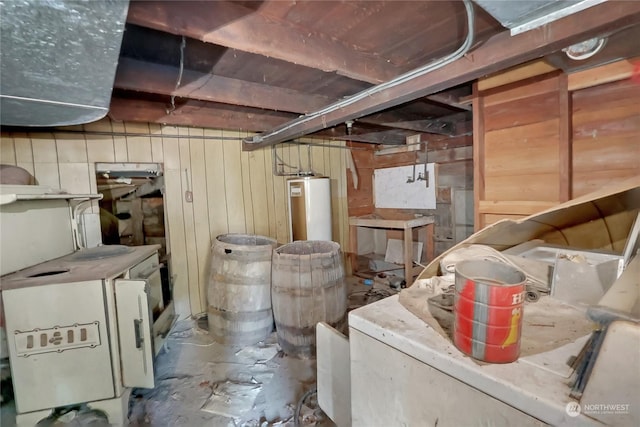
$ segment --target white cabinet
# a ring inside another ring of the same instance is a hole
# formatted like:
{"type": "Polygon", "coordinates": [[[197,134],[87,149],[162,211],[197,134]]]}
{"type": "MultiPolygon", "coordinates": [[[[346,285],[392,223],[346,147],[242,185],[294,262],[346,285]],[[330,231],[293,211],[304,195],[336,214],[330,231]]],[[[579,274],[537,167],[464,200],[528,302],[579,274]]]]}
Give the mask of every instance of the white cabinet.
{"type": "MultiPolygon", "coordinates": [[[[569,396],[568,379],[534,362],[536,356],[524,357],[511,364],[495,364],[477,363],[457,350],[451,342],[440,335],[401,305],[396,295],[349,312],[352,426],[459,426],[482,425],[505,426],[533,426],[546,425],[580,426],[601,425],[594,419],[584,415],[570,416],[566,410],[568,404],[573,401],[569,396]]],[[[584,341],[567,344],[573,354],[577,354],[584,341]]]]}
{"type": "Polygon", "coordinates": [[[5,313],[7,340],[15,395],[18,425],[34,425],[57,407],[84,403],[107,412],[111,424],[123,424],[130,390],[134,387],[154,388],[153,360],[174,320],[172,301],[164,306],[156,246],[121,247],[105,246],[78,252],[24,269],[1,278],[2,296],[5,313]]]}

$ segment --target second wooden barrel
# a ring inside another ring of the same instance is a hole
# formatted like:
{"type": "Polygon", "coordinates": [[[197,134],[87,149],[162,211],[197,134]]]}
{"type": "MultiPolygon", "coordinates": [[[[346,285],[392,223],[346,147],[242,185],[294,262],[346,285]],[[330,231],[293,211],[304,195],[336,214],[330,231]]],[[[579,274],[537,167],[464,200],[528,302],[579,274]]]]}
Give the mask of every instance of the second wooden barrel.
{"type": "Polygon", "coordinates": [[[266,339],[273,330],[273,319],[271,303],[271,262],[272,252],[278,243],[273,239],[262,236],[239,234],[225,234],[217,237],[213,243],[209,282],[207,291],[209,332],[217,342],[236,345],[250,345],[266,339]]]}
{"type": "Polygon", "coordinates": [[[317,323],[323,321],[338,329],[342,329],[346,320],[347,304],[347,290],[344,278],[344,269],[340,247],[337,243],[326,241],[298,241],[278,247],[273,253],[272,270],[272,302],[278,342],[283,351],[291,356],[302,358],[315,357],[315,328],[317,323]]]}

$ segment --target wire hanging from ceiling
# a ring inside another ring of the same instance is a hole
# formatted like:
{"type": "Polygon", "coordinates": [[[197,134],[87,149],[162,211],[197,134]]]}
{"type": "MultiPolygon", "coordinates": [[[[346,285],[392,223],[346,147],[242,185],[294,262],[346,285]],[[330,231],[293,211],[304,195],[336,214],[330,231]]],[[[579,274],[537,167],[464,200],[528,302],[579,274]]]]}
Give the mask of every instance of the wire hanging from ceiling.
{"type": "Polygon", "coordinates": [[[184,52],[186,45],[186,39],[183,35],[180,46],[180,64],[178,77],[176,83],[173,94],[171,95],[171,99],[170,101],[171,105],[170,109],[167,109],[167,114],[171,114],[175,109],[175,97],[176,97],[175,93],[180,87],[184,69],[184,52]]]}
{"type": "Polygon", "coordinates": [[[473,47],[475,27],[475,19],[473,5],[471,0],[463,0],[467,16],[467,36],[461,46],[454,52],[438,60],[403,74],[387,82],[382,83],[358,93],[350,97],[334,103],[318,111],[305,115],[282,126],[268,133],[247,138],[243,141],[250,144],[262,143],[267,138],[272,138],[294,127],[308,122],[317,118],[321,118],[323,127],[327,128],[326,115],[335,111],[353,104],[361,100],[404,83],[431,72],[459,59],[467,53],[473,47]]]}

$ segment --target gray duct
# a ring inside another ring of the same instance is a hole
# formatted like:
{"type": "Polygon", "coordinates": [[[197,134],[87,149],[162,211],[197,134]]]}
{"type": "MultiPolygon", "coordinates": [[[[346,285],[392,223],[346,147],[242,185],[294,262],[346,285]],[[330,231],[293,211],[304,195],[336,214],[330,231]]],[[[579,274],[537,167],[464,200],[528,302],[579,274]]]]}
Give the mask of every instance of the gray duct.
{"type": "Polygon", "coordinates": [[[12,126],[57,126],[87,123],[103,118],[108,111],[128,8],[128,0],[75,1],[69,0],[1,0],[0,5],[0,52],[0,124],[12,126]]]}
{"type": "Polygon", "coordinates": [[[538,27],[561,18],[581,11],[589,7],[602,3],[607,0],[533,0],[523,1],[507,0],[472,0],[490,14],[505,27],[510,29],[512,36],[538,27]]]}

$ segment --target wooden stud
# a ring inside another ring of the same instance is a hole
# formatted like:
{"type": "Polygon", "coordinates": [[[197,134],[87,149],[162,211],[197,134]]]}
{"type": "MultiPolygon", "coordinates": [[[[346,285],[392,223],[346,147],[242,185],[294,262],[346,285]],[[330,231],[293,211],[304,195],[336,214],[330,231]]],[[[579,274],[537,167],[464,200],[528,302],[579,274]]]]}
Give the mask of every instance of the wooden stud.
{"type": "Polygon", "coordinates": [[[144,245],[143,219],[142,200],[143,199],[137,198],[131,200],[131,213],[132,235],[132,245],[137,246],[144,245]]]}
{"type": "Polygon", "coordinates": [[[480,95],[477,81],[473,85],[473,93],[474,97],[473,106],[473,162],[474,166],[473,171],[474,193],[474,230],[477,231],[484,227],[484,216],[479,212],[478,208],[480,201],[485,199],[485,186],[484,182],[485,170],[485,156],[484,135],[485,131],[484,126],[484,96],[480,95]]]}
{"type": "Polygon", "coordinates": [[[571,96],[568,89],[568,80],[567,75],[563,73],[559,77],[559,93],[558,99],[559,103],[558,107],[559,115],[559,142],[558,146],[559,160],[559,201],[564,202],[570,200],[572,196],[572,132],[571,128],[572,124],[572,117],[571,96]]]}

